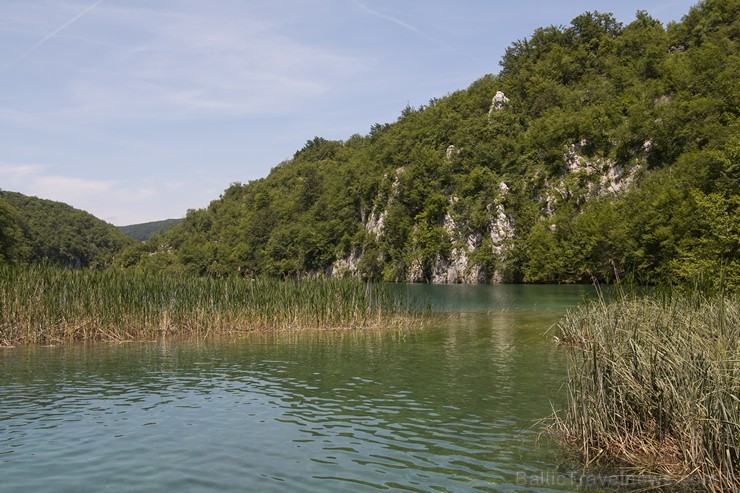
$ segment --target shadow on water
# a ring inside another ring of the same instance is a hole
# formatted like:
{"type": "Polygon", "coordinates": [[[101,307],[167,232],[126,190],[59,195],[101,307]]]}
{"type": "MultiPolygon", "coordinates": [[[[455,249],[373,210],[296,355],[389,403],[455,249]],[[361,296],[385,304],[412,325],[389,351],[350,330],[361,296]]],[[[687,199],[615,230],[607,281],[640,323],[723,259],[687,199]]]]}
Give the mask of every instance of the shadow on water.
{"type": "Polygon", "coordinates": [[[547,443],[536,445],[536,421],[549,413],[564,375],[561,354],[543,334],[567,308],[582,299],[583,291],[567,288],[560,297],[553,288],[530,291],[519,286],[500,291],[487,286],[412,286],[408,288],[432,299],[437,308],[462,312],[424,329],[253,334],[236,338],[5,349],[0,354],[0,471],[3,491],[262,491],[577,491],[579,486],[557,471],[557,457],[547,443]]]}

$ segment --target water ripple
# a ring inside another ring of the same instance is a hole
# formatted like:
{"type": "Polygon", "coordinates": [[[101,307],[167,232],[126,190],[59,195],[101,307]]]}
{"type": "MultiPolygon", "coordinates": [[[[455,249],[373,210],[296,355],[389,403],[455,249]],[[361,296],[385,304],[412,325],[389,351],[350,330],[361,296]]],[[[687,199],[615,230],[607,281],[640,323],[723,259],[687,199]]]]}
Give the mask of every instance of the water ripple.
{"type": "MultiPolygon", "coordinates": [[[[465,334],[441,329],[403,342],[376,334],[349,340],[340,336],[297,344],[257,344],[249,340],[203,345],[184,343],[167,348],[156,343],[107,348],[80,348],[59,351],[19,350],[0,362],[0,470],[3,491],[173,491],[475,491],[528,490],[518,479],[555,470],[551,451],[534,449],[531,423],[549,411],[547,400],[533,407],[533,401],[513,401],[514,396],[544,394],[545,376],[560,361],[533,357],[525,350],[506,352],[510,362],[505,373],[492,355],[497,349],[489,332],[465,334]],[[44,360],[43,370],[29,370],[31,357],[44,360]]],[[[575,491],[574,485],[552,484],[537,491],[575,491]]]]}

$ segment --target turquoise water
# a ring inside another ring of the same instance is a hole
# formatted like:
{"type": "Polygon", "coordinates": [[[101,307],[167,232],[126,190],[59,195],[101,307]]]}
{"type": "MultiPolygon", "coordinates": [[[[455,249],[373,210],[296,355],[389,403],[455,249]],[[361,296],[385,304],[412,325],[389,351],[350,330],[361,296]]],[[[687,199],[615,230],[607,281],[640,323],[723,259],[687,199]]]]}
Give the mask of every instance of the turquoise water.
{"type": "Polygon", "coordinates": [[[260,334],[199,340],[177,340],[0,349],[0,492],[198,491],[582,491],[561,466],[562,459],[546,439],[537,443],[538,422],[563,400],[558,391],[564,380],[563,355],[546,333],[568,307],[580,301],[587,288],[540,286],[409,286],[410,294],[431,299],[437,309],[457,312],[424,329],[260,334]]]}

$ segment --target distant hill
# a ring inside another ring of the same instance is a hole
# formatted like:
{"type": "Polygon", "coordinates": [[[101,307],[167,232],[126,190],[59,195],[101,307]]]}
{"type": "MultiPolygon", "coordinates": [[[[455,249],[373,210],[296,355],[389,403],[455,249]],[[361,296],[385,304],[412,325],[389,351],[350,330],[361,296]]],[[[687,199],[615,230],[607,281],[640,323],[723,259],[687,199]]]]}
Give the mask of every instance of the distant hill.
{"type": "Polygon", "coordinates": [[[136,224],[125,226],[119,226],[118,229],[123,233],[131,238],[140,241],[146,241],[154,235],[159,233],[163,233],[167,231],[172,227],[183,221],[183,219],[166,219],[166,220],[151,222],[136,224]]]}
{"type": "Polygon", "coordinates": [[[76,268],[89,267],[102,267],[110,264],[115,253],[136,242],[123,234],[114,226],[86,212],[62,203],[29,196],[14,192],[0,190],[0,262],[6,261],[26,263],[49,262],[76,268]]]}

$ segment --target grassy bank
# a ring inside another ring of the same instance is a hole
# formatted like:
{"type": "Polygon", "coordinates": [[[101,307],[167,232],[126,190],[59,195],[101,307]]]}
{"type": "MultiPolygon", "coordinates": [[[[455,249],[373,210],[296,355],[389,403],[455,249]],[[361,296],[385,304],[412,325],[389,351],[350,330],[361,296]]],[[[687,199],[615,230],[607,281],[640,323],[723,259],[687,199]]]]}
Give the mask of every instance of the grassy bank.
{"type": "Polygon", "coordinates": [[[738,296],[686,294],[640,298],[622,295],[609,302],[600,299],[570,312],[560,323],[559,341],[569,346],[568,405],[557,417],[553,427],[558,437],[581,452],[585,465],[613,468],[633,479],[638,476],[648,479],[648,484],[676,483],[713,491],[740,491],[740,300],[738,296]]]}
{"type": "Polygon", "coordinates": [[[74,271],[43,267],[17,268],[0,265],[0,345],[11,345],[79,340],[127,340],[156,337],[171,334],[199,334],[270,329],[332,328],[369,327],[406,323],[419,318],[420,312],[398,293],[387,286],[331,279],[275,281],[232,278],[218,280],[188,276],[172,276],[130,271],[74,271]]]}

